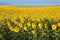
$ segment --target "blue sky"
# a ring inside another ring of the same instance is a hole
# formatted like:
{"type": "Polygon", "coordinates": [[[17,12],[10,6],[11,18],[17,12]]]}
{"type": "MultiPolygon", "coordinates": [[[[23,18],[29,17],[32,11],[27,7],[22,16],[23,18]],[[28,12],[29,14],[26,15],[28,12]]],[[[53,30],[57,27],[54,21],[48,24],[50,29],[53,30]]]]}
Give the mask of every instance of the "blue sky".
{"type": "Polygon", "coordinates": [[[60,5],[60,0],[0,0],[0,4],[4,4],[3,5],[5,4],[12,5],[60,5]]]}

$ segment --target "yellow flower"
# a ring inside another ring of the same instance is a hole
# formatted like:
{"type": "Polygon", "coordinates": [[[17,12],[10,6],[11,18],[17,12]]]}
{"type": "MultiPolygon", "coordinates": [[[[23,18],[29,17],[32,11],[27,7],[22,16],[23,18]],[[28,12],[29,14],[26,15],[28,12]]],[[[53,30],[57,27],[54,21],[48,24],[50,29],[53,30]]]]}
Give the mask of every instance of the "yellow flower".
{"type": "Polygon", "coordinates": [[[2,34],[0,34],[0,38],[3,38],[2,34]]]}
{"type": "Polygon", "coordinates": [[[60,27],[60,23],[56,24],[59,26],[57,27],[60,27]]]}
{"type": "Polygon", "coordinates": [[[35,34],[35,30],[30,31],[33,33],[31,34],[35,34]]]}
{"type": "Polygon", "coordinates": [[[19,24],[17,21],[13,22],[17,25],[19,24]]]}
{"type": "Polygon", "coordinates": [[[17,21],[15,19],[11,19],[12,23],[13,22],[17,21]]]}
{"type": "Polygon", "coordinates": [[[29,16],[25,15],[22,17],[26,18],[29,16]]]}
{"type": "Polygon", "coordinates": [[[3,20],[3,18],[4,17],[0,16],[0,20],[3,20]]]}
{"type": "Polygon", "coordinates": [[[5,20],[4,20],[0,23],[3,24],[5,20]]]}
{"type": "Polygon", "coordinates": [[[8,16],[5,16],[5,19],[8,19],[8,16]]]}
{"type": "Polygon", "coordinates": [[[25,19],[21,16],[19,16],[21,22],[24,23],[25,19]]]}
{"type": "Polygon", "coordinates": [[[14,32],[19,32],[19,28],[17,27],[15,27],[14,30],[14,32]]]}
{"type": "Polygon", "coordinates": [[[40,18],[36,17],[36,19],[35,17],[36,21],[40,21],[40,18]]]}
{"type": "Polygon", "coordinates": [[[45,26],[46,30],[48,27],[46,23],[45,26]]]}
{"type": "Polygon", "coordinates": [[[31,23],[29,22],[28,21],[27,26],[31,26],[31,23]]]}
{"type": "Polygon", "coordinates": [[[32,28],[34,29],[36,25],[34,24],[36,23],[32,23],[32,28]]]}
{"type": "Polygon", "coordinates": [[[27,31],[27,27],[25,25],[24,30],[27,31]]]}
{"type": "Polygon", "coordinates": [[[23,23],[19,23],[19,26],[21,29],[23,25],[21,24],[23,23]]]}
{"type": "Polygon", "coordinates": [[[56,30],[57,28],[57,26],[56,25],[52,25],[52,30],[56,30]]]}
{"type": "Polygon", "coordinates": [[[20,16],[19,16],[20,19],[24,17],[20,16]]]}
{"type": "Polygon", "coordinates": [[[17,16],[12,16],[12,20],[16,20],[17,16]]]}
{"type": "Polygon", "coordinates": [[[16,18],[12,17],[14,18],[11,18],[11,21],[14,22],[16,21],[16,18]]]}
{"type": "Polygon", "coordinates": [[[23,24],[25,20],[24,18],[23,18],[20,19],[23,24]]]}
{"type": "Polygon", "coordinates": [[[8,26],[10,26],[10,22],[7,22],[8,26]]]}
{"type": "Polygon", "coordinates": [[[10,26],[9,27],[10,31],[14,31],[14,28],[10,26]]]}
{"type": "Polygon", "coordinates": [[[35,21],[35,18],[33,17],[29,18],[33,21],[35,21]]]}
{"type": "Polygon", "coordinates": [[[40,23],[38,25],[40,29],[44,26],[42,25],[44,24],[40,23]]]}

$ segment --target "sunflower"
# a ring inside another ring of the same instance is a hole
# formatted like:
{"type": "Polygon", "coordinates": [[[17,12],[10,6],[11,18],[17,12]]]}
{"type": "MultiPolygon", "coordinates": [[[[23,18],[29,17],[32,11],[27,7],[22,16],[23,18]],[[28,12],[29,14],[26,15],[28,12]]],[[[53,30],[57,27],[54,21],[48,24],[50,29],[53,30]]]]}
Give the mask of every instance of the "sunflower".
{"type": "Polygon", "coordinates": [[[31,17],[30,20],[35,21],[35,18],[33,17],[31,17]]]}
{"type": "Polygon", "coordinates": [[[34,18],[37,20],[35,21],[40,21],[40,18],[38,17],[34,18]]]}
{"type": "Polygon", "coordinates": [[[28,21],[27,26],[31,26],[31,23],[29,22],[28,21]]]}
{"type": "Polygon", "coordinates": [[[26,19],[22,18],[20,20],[23,24],[25,20],[26,19]]]}
{"type": "Polygon", "coordinates": [[[14,28],[10,26],[9,27],[10,31],[14,31],[14,28]]]}
{"type": "Polygon", "coordinates": [[[35,23],[32,23],[32,28],[34,29],[36,25],[35,23]]]}
{"type": "Polygon", "coordinates": [[[60,27],[60,23],[57,23],[58,27],[60,27]]]}
{"type": "Polygon", "coordinates": [[[40,23],[38,25],[40,29],[44,26],[42,25],[44,24],[40,23]]]}
{"type": "Polygon", "coordinates": [[[17,27],[15,27],[14,30],[14,32],[19,32],[19,28],[17,27]]]}
{"type": "Polygon", "coordinates": [[[56,25],[52,25],[52,30],[56,30],[57,28],[57,26],[56,25]]]}
{"type": "Polygon", "coordinates": [[[48,25],[46,23],[45,26],[46,30],[48,27],[48,25]]]}
{"type": "Polygon", "coordinates": [[[21,24],[23,23],[19,23],[19,26],[21,29],[23,25],[21,24]]]}
{"type": "Polygon", "coordinates": [[[35,34],[35,30],[30,31],[33,33],[31,34],[35,34]]]}
{"type": "Polygon", "coordinates": [[[7,25],[10,26],[10,22],[7,22],[7,25]]]}
{"type": "Polygon", "coordinates": [[[27,27],[25,25],[24,30],[27,31],[27,27]]]}
{"type": "Polygon", "coordinates": [[[13,22],[17,25],[19,24],[17,21],[13,22]]]}
{"type": "Polygon", "coordinates": [[[3,20],[3,16],[0,16],[0,20],[3,20]]]}

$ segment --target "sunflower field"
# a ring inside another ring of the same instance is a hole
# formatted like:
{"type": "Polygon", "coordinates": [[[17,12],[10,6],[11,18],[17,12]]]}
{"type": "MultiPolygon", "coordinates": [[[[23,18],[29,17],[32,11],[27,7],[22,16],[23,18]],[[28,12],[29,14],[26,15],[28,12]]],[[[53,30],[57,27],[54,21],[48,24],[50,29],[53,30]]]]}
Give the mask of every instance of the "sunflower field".
{"type": "MultiPolygon", "coordinates": [[[[44,18],[42,17],[41,19],[40,15],[37,17],[37,16],[34,16],[32,17],[31,15],[28,15],[28,16],[21,16],[20,14],[18,15],[18,12],[15,13],[15,14],[11,14],[11,15],[9,15],[10,13],[14,13],[14,12],[11,11],[9,12],[8,10],[10,9],[8,9],[6,10],[5,8],[3,11],[1,11],[2,9],[1,9],[2,7],[0,9],[0,40],[60,40],[60,20],[56,20],[58,18],[54,19],[55,18],[55,15],[54,15],[54,18],[52,18],[50,19],[50,18],[44,18]],[[11,15],[14,15],[14,16],[11,16],[11,15]],[[6,13],[5,15],[4,13],[6,13]],[[18,15],[17,17],[16,15],[18,15]],[[15,14],[17,14],[15,15],[15,14]],[[3,14],[3,15],[2,15],[3,14]],[[43,18],[43,19],[42,18],[43,18]]],[[[26,15],[22,13],[22,15],[26,15]]],[[[33,13],[33,12],[31,12],[31,10],[30,10],[31,13],[33,13]]],[[[46,17],[48,17],[47,15],[46,17]]],[[[15,10],[13,9],[13,10],[15,10]]],[[[36,11],[38,11],[36,10],[36,11]]],[[[17,10],[18,11],[18,10],[17,10]]],[[[38,13],[38,12],[37,12],[38,13]]],[[[33,14],[34,15],[34,14],[33,14]]],[[[37,14],[36,15],[37,15],[37,14]]],[[[48,15],[48,14],[47,14],[48,15]]],[[[45,16],[45,15],[44,16],[45,16]]]]}
{"type": "Polygon", "coordinates": [[[13,20],[9,18],[7,19],[1,19],[0,22],[0,37],[1,39],[0,40],[59,40],[60,38],[60,20],[56,21],[53,19],[49,20],[45,18],[44,20],[34,18],[28,17],[15,17],[17,18],[13,20]]]}

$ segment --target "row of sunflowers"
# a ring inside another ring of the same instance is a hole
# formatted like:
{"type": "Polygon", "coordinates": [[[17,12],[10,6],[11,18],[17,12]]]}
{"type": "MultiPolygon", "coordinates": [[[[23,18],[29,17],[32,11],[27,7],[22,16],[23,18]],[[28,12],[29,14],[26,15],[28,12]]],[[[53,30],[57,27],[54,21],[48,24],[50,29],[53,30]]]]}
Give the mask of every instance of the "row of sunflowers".
{"type": "Polygon", "coordinates": [[[0,18],[0,40],[60,40],[60,20],[49,19],[45,18],[43,20],[39,18],[35,17],[29,17],[31,16],[27,17],[19,16],[21,17],[14,17],[16,18],[12,17],[14,18],[9,17],[2,19],[4,18],[0,18]]]}

